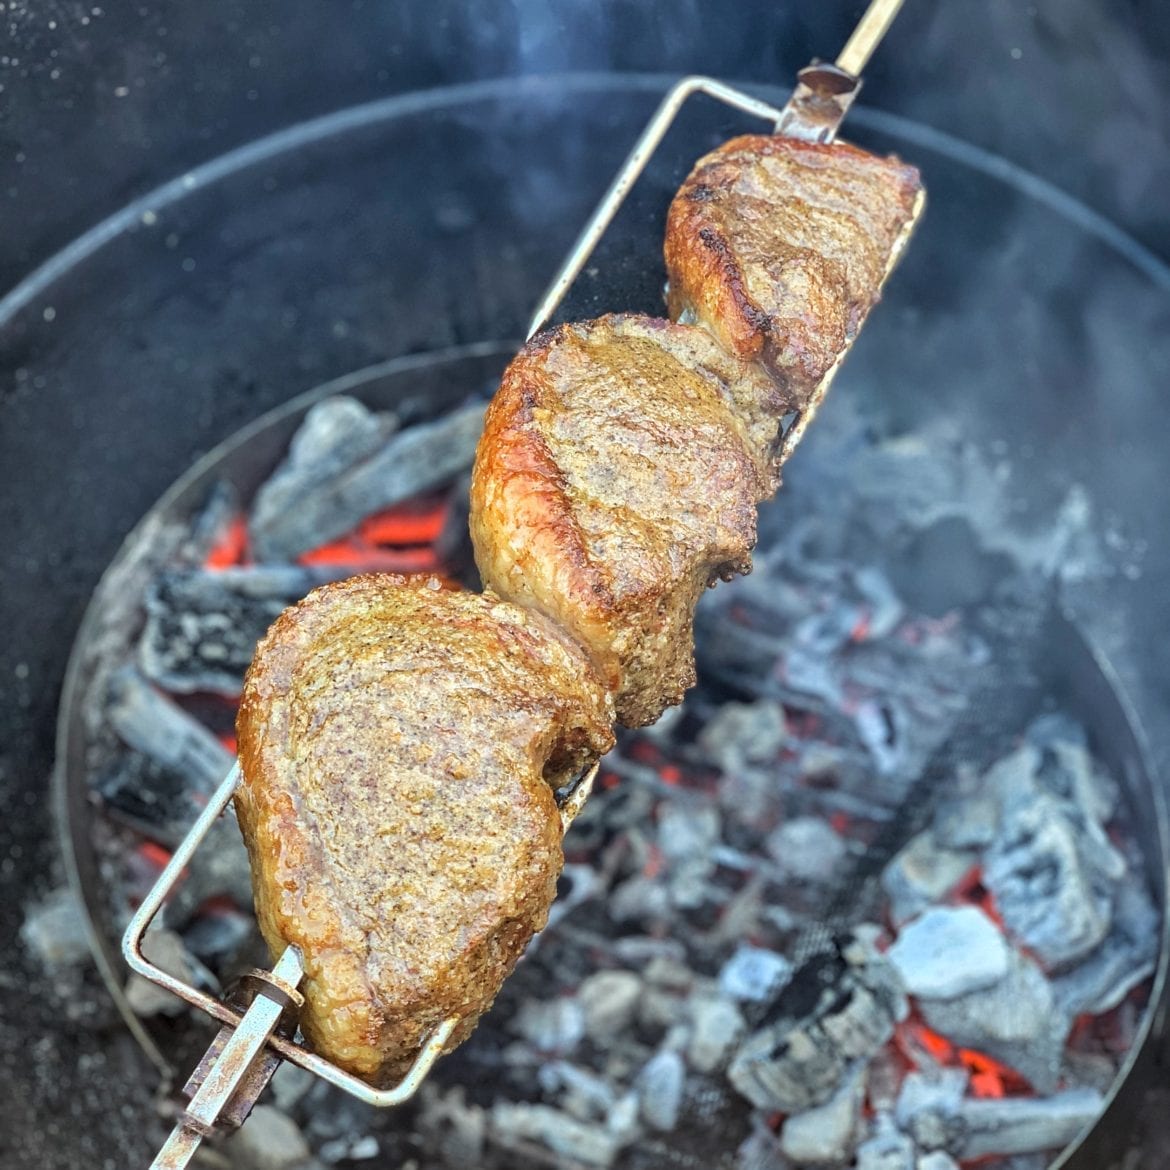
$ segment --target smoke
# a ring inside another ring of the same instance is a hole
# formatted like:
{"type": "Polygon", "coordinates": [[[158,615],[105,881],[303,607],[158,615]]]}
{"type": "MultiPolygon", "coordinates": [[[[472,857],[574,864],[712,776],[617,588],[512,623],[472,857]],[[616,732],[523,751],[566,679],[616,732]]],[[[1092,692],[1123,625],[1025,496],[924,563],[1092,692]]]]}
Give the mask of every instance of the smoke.
{"type": "Polygon", "coordinates": [[[1170,181],[1170,17],[1164,7],[1144,6],[1134,0],[1106,3],[1101,0],[989,0],[971,20],[951,5],[908,5],[872,64],[864,99],[982,146],[1046,178],[1123,224],[1163,255],[1170,255],[1170,219],[1164,194],[1170,181]]]}

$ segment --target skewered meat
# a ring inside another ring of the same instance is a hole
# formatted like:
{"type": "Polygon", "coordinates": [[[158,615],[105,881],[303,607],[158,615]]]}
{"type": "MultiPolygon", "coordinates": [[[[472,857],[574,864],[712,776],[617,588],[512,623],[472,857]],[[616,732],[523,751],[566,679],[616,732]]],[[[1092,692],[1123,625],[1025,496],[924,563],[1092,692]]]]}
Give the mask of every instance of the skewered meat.
{"type": "Polygon", "coordinates": [[[621,315],[559,327],[533,339],[512,362],[489,409],[471,483],[471,529],[479,568],[485,584],[507,599],[534,607],[566,628],[587,650],[614,695],[618,719],[629,726],[651,723],[695,681],[692,624],[697,599],[717,578],[748,571],[755,538],[755,504],[775,487],[775,420],[770,443],[753,443],[731,404],[746,383],[764,396],[766,375],[724,355],[705,331],[651,318],[621,315]]]}
{"type": "Polygon", "coordinates": [[[778,136],[751,135],[733,139],[699,161],[673,200],[667,218],[665,255],[669,279],[668,303],[671,317],[703,323],[732,355],[762,361],[806,415],[814,413],[830,378],[879,295],[883,283],[898,260],[925,202],[917,170],[894,157],[881,158],[844,143],[819,144],[778,136]]]}
{"type": "Polygon", "coordinates": [[[672,204],[666,245],[673,322],[626,315],[561,326],[532,339],[512,363],[488,412],[473,476],[471,528],[486,595],[444,592],[437,582],[373,576],[327,587],[281,617],[256,652],[238,722],[243,778],[236,802],[252,861],[258,916],[270,947],[300,946],[306,970],[303,1030],[319,1053],[376,1084],[395,1077],[442,1018],[461,1018],[447,1048],[464,1040],[547,913],[561,864],[561,827],[552,790],[610,747],[612,717],[634,726],[651,722],[693,682],[692,610],[709,583],[750,568],[758,502],[776,490],[780,463],[813,413],[909,236],[924,201],[914,168],[850,148],[745,136],[702,159],[672,204]]]}
{"type": "Polygon", "coordinates": [[[375,1084],[401,1074],[430,1030],[449,1015],[462,1017],[448,1047],[466,1039],[534,932],[544,925],[562,863],[562,827],[553,792],[612,745],[612,704],[582,653],[538,615],[491,597],[443,589],[436,579],[368,575],[321,588],[282,615],[259,646],[248,677],[238,723],[242,779],[235,802],[252,863],[257,912],[263,935],[275,954],[291,943],[301,947],[306,972],[301,1027],[317,1053],[375,1084]]]}

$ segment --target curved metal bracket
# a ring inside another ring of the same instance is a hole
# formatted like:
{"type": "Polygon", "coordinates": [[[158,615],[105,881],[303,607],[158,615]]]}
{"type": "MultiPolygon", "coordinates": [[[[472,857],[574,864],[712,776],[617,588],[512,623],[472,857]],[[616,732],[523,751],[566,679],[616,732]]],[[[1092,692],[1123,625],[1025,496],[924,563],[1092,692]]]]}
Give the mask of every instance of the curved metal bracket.
{"type": "Polygon", "coordinates": [[[562,831],[566,832],[582,810],[592,791],[600,766],[600,760],[594,764],[557,799],[562,825],[562,831]]]}
{"type": "Polygon", "coordinates": [[[682,78],[669,90],[636,142],[540,300],[526,333],[529,339],[546,324],[583,268],[684,104],[694,94],[703,93],[737,109],[777,124],[783,114],[780,110],[735,88],[707,76],[693,75],[682,78]]]}

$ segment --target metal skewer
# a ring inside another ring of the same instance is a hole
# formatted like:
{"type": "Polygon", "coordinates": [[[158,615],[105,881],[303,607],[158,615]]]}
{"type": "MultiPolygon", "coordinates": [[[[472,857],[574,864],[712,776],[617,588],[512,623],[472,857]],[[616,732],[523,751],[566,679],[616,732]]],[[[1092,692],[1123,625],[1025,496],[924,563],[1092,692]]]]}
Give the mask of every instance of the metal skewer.
{"type": "MultiPolygon", "coordinates": [[[[287,1005],[266,992],[260,992],[234,1031],[226,1029],[228,1035],[218,1037],[212,1048],[213,1056],[179,1121],[152,1164],[152,1170],[175,1170],[186,1165],[204,1138],[213,1134],[224,1114],[240,1092],[248,1093],[248,1109],[275,1071],[275,1061],[261,1068],[259,1076],[248,1076],[285,1012],[287,1005]]],[[[272,986],[290,998],[296,994],[295,989],[304,974],[299,952],[289,946],[266,977],[272,986]]]]}
{"type": "Polygon", "coordinates": [[[860,75],[902,6],[904,0],[872,0],[835,62],[837,68],[856,77],[860,75]]]}
{"type": "Polygon", "coordinates": [[[529,338],[545,325],[580,272],[685,103],[693,94],[704,93],[732,107],[775,123],[781,118],[781,110],[710,77],[695,75],[683,78],[670,89],[638,139],[539,302],[526,334],[529,338]]]}
{"type": "MultiPolygon", "coordinates": [[[[123,957],[134,972],[163,987],[220,1022],[222,1028],[184,1089],[190,1100],[150,1170],[183,1170],[206,1136],[242,1124],[283,1058],[374,1106],[400,1105],[415,1093],[459,1023],[458,1016],[445,1019],[424,1042],[404,1079],[391,1089],[377,1090],[305,1048],[295,1040],[296,1015],[304,1000],[297,989],[306,972],[298,948],[287,946],[270,972],[254,971],[245,978],[252,996],[244,1011],[194,988],[151,962],[142,950],[143,937],[211,827],[227,807],[241,778],[238,764],[232,768],[174,854],[132,918],[122,941],[123,957]]],[[[858,75],[884,34],[904,0],[873,0],[834,65],[814,63],[800,72],[794,94],[782,110],[714,79],[702,76],[683,77],[665,96],[572,247],[537,307],[528,331],[529,338],[547,323],[581,270],[686,101],[699,92],[730,106],[773,123],[775,132],[812,141],[830,142],[861,85],[858,75]]],[[[563,829],[567,830],[589,796],[599,765],[595,765],[558,799],[563,829]]]]}

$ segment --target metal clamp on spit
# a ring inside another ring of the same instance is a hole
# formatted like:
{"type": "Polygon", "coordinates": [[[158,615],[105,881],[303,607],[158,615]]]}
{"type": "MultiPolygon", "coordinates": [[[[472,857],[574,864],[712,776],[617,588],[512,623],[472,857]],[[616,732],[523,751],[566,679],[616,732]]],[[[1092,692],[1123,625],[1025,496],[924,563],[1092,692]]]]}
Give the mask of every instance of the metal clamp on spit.
{"type": "MultiPolygon", "coordinates": [[[[203,1139],[241,1125],[282,1061],[289,1061],[371,1105],[384,1107],[402,1104],[416,1092],[460,1021],[454,1017],[444,1020],[425,1041],[404,1078],[391,1089],[378,1090],[308,1050],[295,1039],[297,1014],[304,1001],[298,990],[305,972],[297,947],[286,947],[270,972],[254,971],[241,980],[242,1002],[215,998],[162,970],[142,953],[143,937],[211,827],[231,800],[241,777],[238,763],[227,775],[131,919],[121,946],[129,968],[217,1020],[222,1027],[184,1088],[188,1103],[152,1166],[152,1170],[178,1170],[188,1164],[203,1139]]],[[[576,241],[539,304],[529,327],[528,337],[547,324],[687,100],[700,92],[729,106],[772,123],[776,133],[815,142],[831,142],[861,85],[859,74],[900,7],[903,0],[873,0],[835,64],[815,62],[798,74],[798,84],[783,110],[709,77],[684,77],[667,93],[576,241]]],[[[597,772],[596,764],[559,799],[562,823],[566,829],[583,807],[597,772]]]]}

